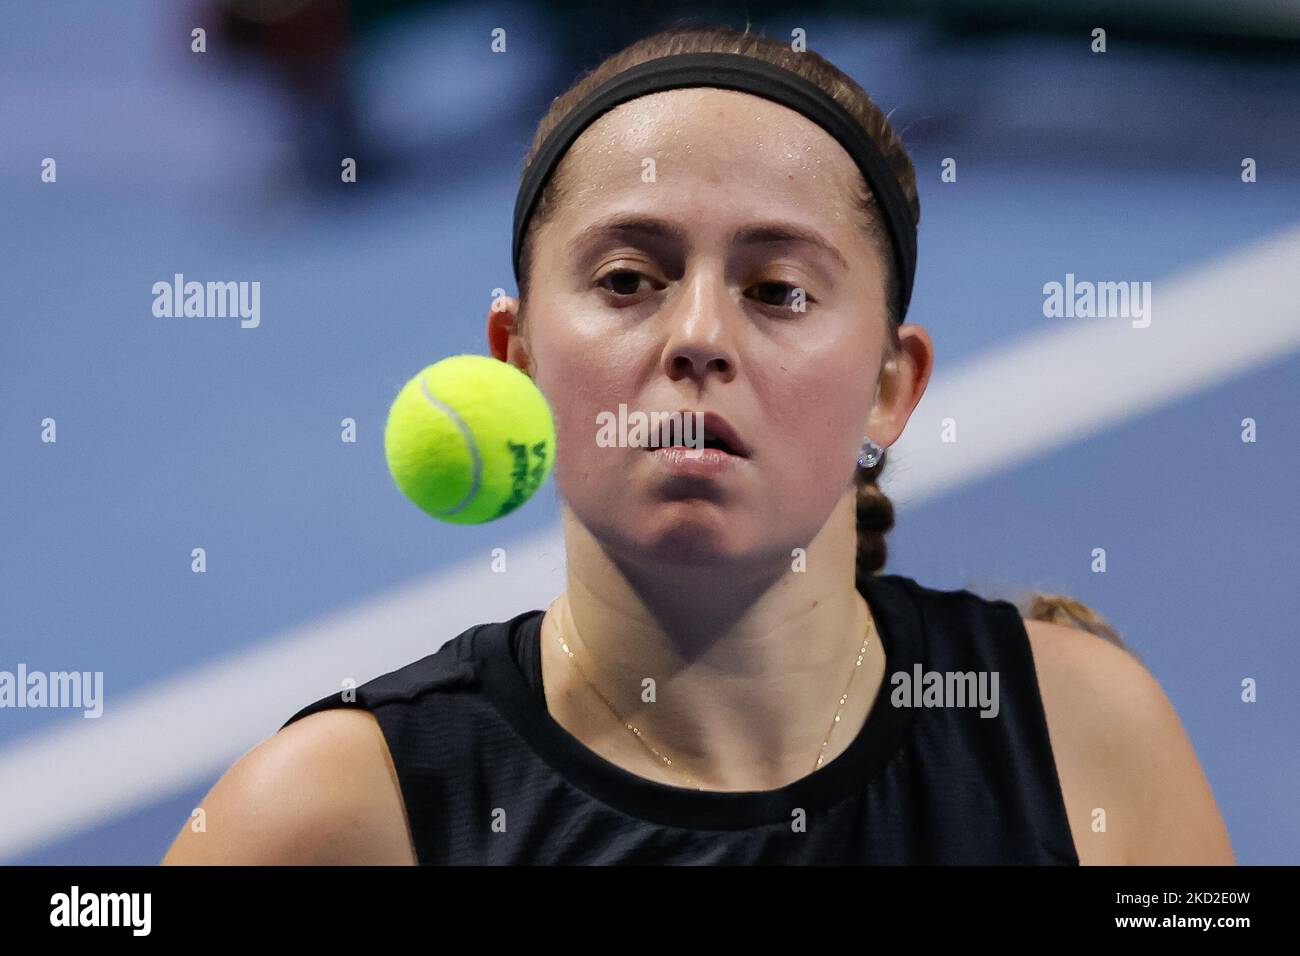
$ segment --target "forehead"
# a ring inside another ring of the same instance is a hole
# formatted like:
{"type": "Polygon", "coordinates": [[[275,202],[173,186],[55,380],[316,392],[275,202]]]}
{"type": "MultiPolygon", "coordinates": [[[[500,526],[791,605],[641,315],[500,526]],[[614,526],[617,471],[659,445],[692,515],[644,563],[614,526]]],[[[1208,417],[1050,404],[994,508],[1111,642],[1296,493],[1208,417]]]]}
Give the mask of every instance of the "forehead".
{"type": "Polygon", "coordinates": [[[819,224],[826,229],[855,229],[852,200],[864,187],[860,173],[850,156],[827,131],[801,114],[778,103],[744,92],[703,87],[658,92],[629,101],[602,115],[585,130],[569,150],[562,164],[567,199],[558,217],[578,226],[619,204],[646,207],[697,222],[729,216],[760,218],[780,214],[819,224]],[[647,182],[649,168],[653,170],[653,181],[647,182]]]}

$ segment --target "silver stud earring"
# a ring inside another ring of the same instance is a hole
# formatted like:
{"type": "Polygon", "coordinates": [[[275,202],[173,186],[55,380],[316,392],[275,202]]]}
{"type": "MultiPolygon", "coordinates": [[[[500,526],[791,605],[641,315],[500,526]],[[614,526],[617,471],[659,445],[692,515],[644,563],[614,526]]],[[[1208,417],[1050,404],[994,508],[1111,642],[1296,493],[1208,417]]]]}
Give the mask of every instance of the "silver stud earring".
{"type": "Polygon", "coordinates": [[[884,451],[883,447],[877,444],[868,437],[864,437],[861,452],[857,460],[858,466],[864,469],[869,469],[874,467],[879,461],[884,451]]]}

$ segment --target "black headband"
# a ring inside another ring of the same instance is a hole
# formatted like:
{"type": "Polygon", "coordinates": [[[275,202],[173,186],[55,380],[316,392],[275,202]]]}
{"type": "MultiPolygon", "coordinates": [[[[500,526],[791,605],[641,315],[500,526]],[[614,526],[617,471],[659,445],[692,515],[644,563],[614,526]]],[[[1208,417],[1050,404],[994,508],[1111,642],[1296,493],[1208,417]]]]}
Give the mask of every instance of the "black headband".
{"type": "Polygon", "coordinates": [[[705,52],[668,55],[634,66],[605,82],[569,112],[544,141],[522,179],[514,211],[513,264],[518,283],[521,250],[528,223],[537,202],[556,165],[585,128],[605,112],[625,102],[653,92],[690,87],[708,86],[747,92],[787,106],[820,125],[838,141],[859,167],[882,213],[895,256],[899,282],[901,324],[910,300],[916,268],[916,229],[902,190],[879,149],[846,109],[816,85],[793,72],[760,59],[742,54],[705,52]]]}

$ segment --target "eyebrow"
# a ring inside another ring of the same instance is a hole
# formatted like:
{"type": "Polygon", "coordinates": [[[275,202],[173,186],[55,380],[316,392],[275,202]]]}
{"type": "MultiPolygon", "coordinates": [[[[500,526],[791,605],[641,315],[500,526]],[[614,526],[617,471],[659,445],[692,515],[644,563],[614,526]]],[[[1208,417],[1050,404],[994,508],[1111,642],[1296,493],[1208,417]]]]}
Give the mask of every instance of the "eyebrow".
{"type": "MultiPolygon", "coordinates": [[[[599,220],[582,230],[572,245],[576,248],[606,236],[635,236],[681,242],[685,240],[685,232],[669,221],[641,213],[619,213],[599,220]]],[[[822,251],[831,256],[844,270],[849,268],[847,261],[835,246],[817,231],[787,222],[762,222],[745,227],[736,234],[735,241],[743,245],[753,245],[777,243],[802,243],[822,251]]]]}

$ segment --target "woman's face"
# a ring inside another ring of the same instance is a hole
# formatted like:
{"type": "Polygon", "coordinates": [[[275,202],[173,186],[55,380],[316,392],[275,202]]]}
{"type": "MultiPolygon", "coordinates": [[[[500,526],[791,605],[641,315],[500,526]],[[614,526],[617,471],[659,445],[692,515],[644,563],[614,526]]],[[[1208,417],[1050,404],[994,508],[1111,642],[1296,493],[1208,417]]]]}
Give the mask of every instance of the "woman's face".
{"type": "Polygon", "coordinates": [[[859,171],[837,142],[817,124],[778,104],[740,92],[698,87],[644,96],[607,113],[584,132],[565,159],[566,198],[536,236],[524,334],[535,381],[552,406],[557,428],[556,480],[567,505],[604,546],[628,559],[702,563],[724,559],[770,559],[811,542],[849,487],[868,420],[886,336],[883,267],[852,204],[859,171]],[[602,447],[597,416],[619,413],[620,403],[631,412],[703,411],[722,415],[748,448],[748,455],[713,477],[682,476],[642,447],[602,447]],[[798,288],[807,295],[803,312],[790,308],[798,288]]]}

